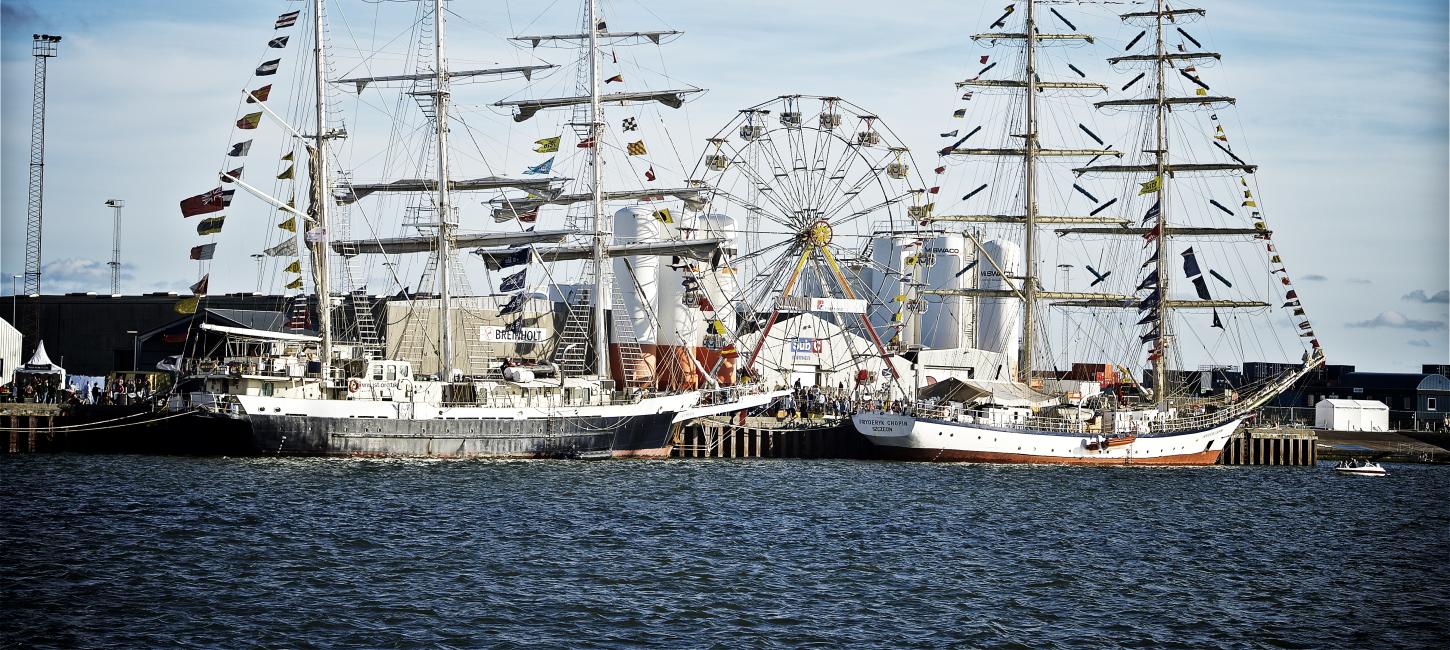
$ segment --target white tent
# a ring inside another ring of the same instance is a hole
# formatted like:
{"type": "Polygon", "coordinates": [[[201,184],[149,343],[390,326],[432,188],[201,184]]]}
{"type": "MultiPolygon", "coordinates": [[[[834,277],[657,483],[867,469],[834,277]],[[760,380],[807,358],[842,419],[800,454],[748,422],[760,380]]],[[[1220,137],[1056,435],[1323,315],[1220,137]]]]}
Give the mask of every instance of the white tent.
{"type": "Polygon", "coordinates": [[[1342,399],[1324,399],[1316,404],[1315,428],[1325,430],[1348,431],[1388,431],[1389,407],[1379,401],[1342,399]]]}

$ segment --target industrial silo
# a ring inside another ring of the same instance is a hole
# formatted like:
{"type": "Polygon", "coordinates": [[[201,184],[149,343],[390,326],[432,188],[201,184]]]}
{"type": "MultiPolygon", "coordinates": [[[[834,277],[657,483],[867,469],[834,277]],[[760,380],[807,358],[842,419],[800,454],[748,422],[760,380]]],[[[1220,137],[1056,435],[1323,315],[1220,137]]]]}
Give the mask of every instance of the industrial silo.
{"type": "MultiPolygon", "coordinates": [[[[985,350],[1004,353],[1010,359],[1016,359],[1020,345],[1020,323],[1022,304],[1019,298],[984,298],[980,299],[978,314],[977,347],[985,350]]],[[[997,267],[1010,276],[1021,277],[1021,255],[1019,245],[1007,240],[995,239],[983,242],[983,248],[991,259],[997,261],[995,266],[985,258],[977,265],[979,288],[986,290],[1005,290],[1017,286],[1018,281],[1003,278],[997,267]]]]}

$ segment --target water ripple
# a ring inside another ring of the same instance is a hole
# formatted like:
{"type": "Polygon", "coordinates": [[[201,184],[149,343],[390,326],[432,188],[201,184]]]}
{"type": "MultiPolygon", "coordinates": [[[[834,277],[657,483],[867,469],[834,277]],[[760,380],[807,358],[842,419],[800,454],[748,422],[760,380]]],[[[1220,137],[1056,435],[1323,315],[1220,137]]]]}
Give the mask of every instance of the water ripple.
{"type": "Polygon", "coordinates": [[[4,457],[0,639],[7,646],[153,647],[157,646],[574,647],[665,646],[720,647],[1262,647],[1445,646],[1449,468],[1401,466],[1383,480],[1334,476],[1324,468],[1101,469],[845,462],[701,461],[579,463],[543,461],[249,460],[64,456],[4,457]]]}

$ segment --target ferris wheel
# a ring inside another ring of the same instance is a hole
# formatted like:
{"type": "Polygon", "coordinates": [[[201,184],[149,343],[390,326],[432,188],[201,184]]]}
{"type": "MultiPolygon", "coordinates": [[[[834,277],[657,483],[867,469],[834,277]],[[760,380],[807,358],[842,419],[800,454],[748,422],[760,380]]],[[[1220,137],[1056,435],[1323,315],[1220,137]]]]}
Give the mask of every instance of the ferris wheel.
{"type": "Polygon", "coordinates": [[[813,322],[856,349],[834,359],[874,357],[882,359],[903,349],[903,331],[908,321],[910,270],[901,263],[909,241],[919,242],[918,226],[931,210],[930,198],[906,148],[876,115],[838,97],[787,95],[741,110],[738,116],[712,137],[691,178],[708,187],[706,214],[725,215],[736,224],[743,220],[730,264],[736,275],[731,311],[736,326],[733,333],[717,326],[721,338],[733,336],[739,344],[740,367],[749,373],[764,360],[767,339],[777,323],[805,313],[818,317],[798,321],[813,322]]]}

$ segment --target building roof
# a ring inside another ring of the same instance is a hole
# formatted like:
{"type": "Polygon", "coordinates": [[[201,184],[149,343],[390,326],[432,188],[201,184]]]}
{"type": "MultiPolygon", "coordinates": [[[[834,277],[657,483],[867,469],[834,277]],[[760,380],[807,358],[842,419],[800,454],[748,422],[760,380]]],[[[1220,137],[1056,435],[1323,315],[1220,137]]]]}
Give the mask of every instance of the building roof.
{"type": "Polygon", "coordinates": [[[1417,390],[1450,390],[1450,380],[1441,375],[1418,373],[1396,373],[1352,372],[1341,376],[1338,382],[1338,386],[1355,388],[1402,390],[1412,391],[1417,390]]]}
{"type": "Polygon", "coordinates": [[[1389,407],[1380,401],[1370,400],[1336,399],[1324,399],[1317,403],[1316,408],[1326,405],[1335,409],[1364,410],[1379,410],[1388,411],[1389,407]]]}

